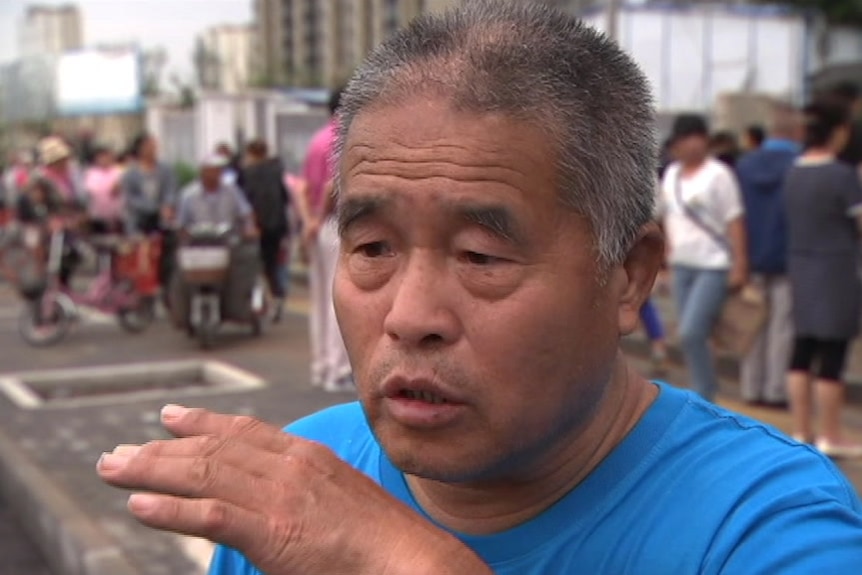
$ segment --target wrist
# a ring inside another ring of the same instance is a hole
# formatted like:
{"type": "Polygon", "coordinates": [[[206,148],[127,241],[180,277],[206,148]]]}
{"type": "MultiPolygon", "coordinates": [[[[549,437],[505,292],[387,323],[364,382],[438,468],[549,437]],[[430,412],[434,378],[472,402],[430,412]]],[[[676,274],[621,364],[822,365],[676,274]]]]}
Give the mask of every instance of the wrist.
{"type": "Polygon", "coordinates": [[[442,531],[436,536],[423,537],[421,544],[408,546],[396,545],[394,549],[395,553],[391,553],[385,560],[385,564],[372,571],[376,575],[463,575],[467,573],[474,575],[493,575],[493,571],[468,547],[455,537],[442,531]]]}

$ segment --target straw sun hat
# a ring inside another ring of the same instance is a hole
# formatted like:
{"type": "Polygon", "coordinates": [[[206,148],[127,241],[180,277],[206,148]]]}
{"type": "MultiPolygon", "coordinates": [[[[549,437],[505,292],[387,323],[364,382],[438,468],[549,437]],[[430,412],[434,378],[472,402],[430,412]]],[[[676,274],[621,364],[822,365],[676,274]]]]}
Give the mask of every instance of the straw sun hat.
{"type": "Polygon", "coordinates": [[[39,154],[40,160],[43,165],[49,165],[70,157],[71,155],[71,150],[65,142],[59,138],[51,136],[42,140],[39,145],[39,154]]]}

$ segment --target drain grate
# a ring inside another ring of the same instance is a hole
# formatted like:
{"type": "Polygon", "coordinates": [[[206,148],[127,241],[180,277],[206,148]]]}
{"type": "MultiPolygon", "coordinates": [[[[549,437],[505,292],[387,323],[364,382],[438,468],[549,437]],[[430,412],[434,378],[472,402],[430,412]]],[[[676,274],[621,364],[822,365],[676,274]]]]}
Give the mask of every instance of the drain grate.
{"type": "Polygon", "coordinates": [[[0,390],[14,403],[23,409],[64,408],[98,405],[243,391],[266,386],[265,381],[250,373],[222,362],[189,360],[80,368],[24,372],[0,376],[0,390]]]}

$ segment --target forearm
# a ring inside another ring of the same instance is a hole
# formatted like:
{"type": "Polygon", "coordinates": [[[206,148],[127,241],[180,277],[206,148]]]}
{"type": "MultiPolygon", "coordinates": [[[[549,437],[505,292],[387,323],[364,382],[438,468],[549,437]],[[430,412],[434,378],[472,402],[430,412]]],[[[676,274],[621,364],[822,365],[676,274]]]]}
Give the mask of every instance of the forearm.
{"type": "Polygon", "coordinates": [[[308,184],[304,181],[303,181],[293,189],[293,187],[289,188],[291,196],[299,214],[300,218],[304,225],[307,225],[311,218],[311,213],[308,198],[308,184]]]}
{"type": "Polygon", "coordinates": [[[747,274],[748,270],[747,237],[745,227],[744,219],[741,215],[730,222],[727,229],[729,242],[731,250],[732,266],[736,269],[747,274]]]}

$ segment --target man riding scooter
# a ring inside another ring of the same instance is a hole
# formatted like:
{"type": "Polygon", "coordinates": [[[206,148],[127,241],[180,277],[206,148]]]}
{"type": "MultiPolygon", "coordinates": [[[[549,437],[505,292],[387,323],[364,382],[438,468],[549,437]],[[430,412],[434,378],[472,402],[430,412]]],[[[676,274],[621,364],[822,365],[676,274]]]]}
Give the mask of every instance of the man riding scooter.
{"type": "Polygon", "coordinates": [[[263,290],[257,242],[258,232],[251,207],[241,191],[235,186],[225,182],[222,175],[227,160],[221,155],[208,155],[200,164],[199,178],[182,191],[177,218],[181,245],[179,253],[179,273],[172,289],[172,308],[175,325],[198,337],[203,347],[209,347],[215,330],[225,321],[232,321],[251,325],[255,334],[260,333],[264,309],[263,290]]]}

